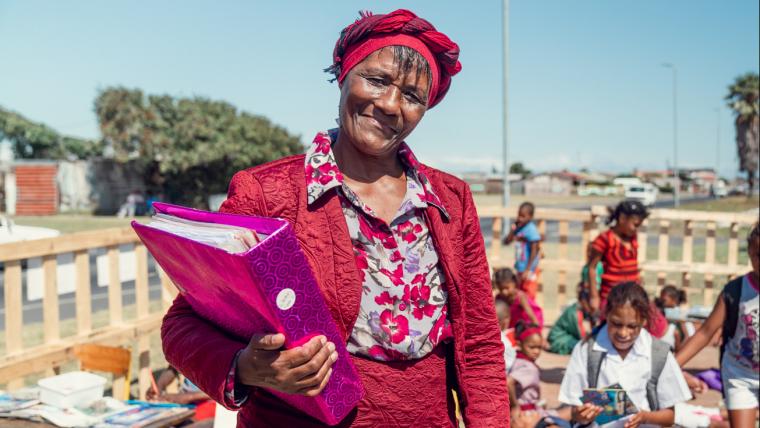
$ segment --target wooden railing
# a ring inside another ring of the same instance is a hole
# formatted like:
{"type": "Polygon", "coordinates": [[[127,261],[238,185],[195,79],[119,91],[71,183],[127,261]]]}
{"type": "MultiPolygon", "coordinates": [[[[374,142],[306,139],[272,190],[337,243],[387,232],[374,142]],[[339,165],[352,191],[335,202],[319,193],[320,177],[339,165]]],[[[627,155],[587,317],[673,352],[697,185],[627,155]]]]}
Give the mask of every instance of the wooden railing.
{"type": "MultiPolygon", "coordinates": [[[[75,359],[73,349],[79,343],[97,343],[119,345],[138,342],[132,356],[139,361],[138,379],[139,393],[142,397],[150,384],[150,368],[149,335],[158,331],[163,313],[176,292],[166,276],[159,270],[162,294],[160,309],[150,310],[148,275],[148,253],[130,228],[117,228],[72,234],[54,238],[0,245],[0,262],[4,267],[5,329],[5,351],[0,356],[0,383],[11,389],[21,386],[25,376],[36,374],[53,374],[64,364],[75,359]],[[31,329],[41,327],[23,324],[22,305],[23,263],[41,256],[44,282],[42,301],[42,344],[25,346],[22,337],[31,329]],[[58,287],[56,283],[57,255],[73,252],[75,269],[76,332],[68,336],[61,336],[58,287]],[[94,328],[91,303],[90,252],[101,248],[106,248],[108,264],[108,320],[105,326],[94,328]],[[120,254],[119,245],[134,244],[135,318],[125,319],[122,298],[122,280],[119,275],[120,254]]],[[[746,272],[749,264],[740,258],[740,243],[747,228],[757,220],[755,215],[688,211],[654,210],[639,232],[640,265],[650,293],[666,282],[677,282],[693,295],[699,295],[705,304],[711,304],[716,296],[715,291],[725,278],[746,272]],[[657,249],[648,247],[648,234],[657,233],[657,249]]],[[[607,212],[601,206],[589,210],[537,209],[535,216],[540,232],[548,238],[542,247],[545,254],[540,263],[543,273],[539,303],[544,307],[545,318],[551,322],[568,299],[573,298],[588,245],[604,227],[602,221],[607,212]]],[[[490,244],[487,250],[490,264],[494,268],[512,265],[512,250],[501,246],[505,222],[516,215],[516,208],[480,207],[481,220],[492,221],[491,229],[482,231],[490,244]]]]}
{"type": "MultiPolygon", "coordinates": [[[[137,358],[139,370],[138,375],[139,394],[143,397],[150,384],[150,369],[149,334],[158,330],[164,310],[150,312],[148,273],[148,253],[130,227],[84,232],[52,238],[0,245],[0,261],[4,266],[5,352],[0,357],[0,384],[5,384],[9,390],[23,385],[25,376],[36,374],[51,375],[58,372],[62,364],[76,359],[73,352],[75,345],[82,343],[96,343],[122,345],[137,341],[132,358],[137,358]],[[23,262],[41,256],[44,286],[42,301],[42,344],[25,347],[22,338],[32,328],[39,329],[39,325],[25,325],[23,321],[22,278],[28,276],[22,269],[23,262]],[[73,335],[61,337],[57,275],[57,255],[73,252],[75,268],[75,306],[76,330],[73,335]],[[104,327],[93,328],[92,315],[90,251],[100,248],[106,248],[108,264],[108,322],[104,327]],[[135,317],[128,320],[124,318],[120,272],[120,245],[134,244],[134,257],[135,317]]],[[[159,269],[162,286],[162,308],[166,308],[175,293],[168,279],[159,269]]]]}
{"type": "MultiPolygon", "coordinates": [[[[747,229],[759,219],[756,215],[740,213],[724,213],[654,209],[639,231],[639,263],[646,289],[653,294],[665,283],[680,285],[696,302],[711,305],[717,296],[716,291],[728,278],[744,273],[749,269],[749,262],[740,262],[740,240],[744,239],[747,229]],[[695,232],[701,232],[699,250],[705,256],[695,257],[695,232]],[[657,234],[657,250],[650,249],[648,243],[650,234],[657,234]],[[716,241],[720,235],[722,245],[719,252],[716,241]],[[680,240],[679,245],[671,245],[671,240],[680,240]]],[[[554,223],[557,231],[543,243],[544,255],[540,262],[543,278],[538,298],[548,320],[553,320],[563,305],[570,299],[575,298],[576,286],[580,279],[580,272],[586,260],[586,250],[590,242],[605,228],[606,208],[599,206],[590,210],[536,209],[535,220],[542,235],[546,236],[547,224],[554,223]],[[577,226],[575,232],[571,231],[571,225],[577,226]]],[[[503,246],[500,238],[505,235],[505,219],[515,218],[517,208],[483,207],[479,209],[479,217],[492,219],[492,230],[483,232],[490,240],[488,251],[489,262],[493,268],[507,267],[513,264],[513,252],[503,246]]]]}

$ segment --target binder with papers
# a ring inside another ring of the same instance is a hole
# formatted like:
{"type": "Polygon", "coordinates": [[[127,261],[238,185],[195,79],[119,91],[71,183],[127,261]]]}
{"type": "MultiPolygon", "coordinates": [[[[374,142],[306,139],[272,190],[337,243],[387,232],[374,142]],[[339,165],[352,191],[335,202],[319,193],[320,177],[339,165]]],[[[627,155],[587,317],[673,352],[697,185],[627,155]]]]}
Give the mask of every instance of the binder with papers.
{"type": "Polygon", "coordinates": [[[153,203],[156,214],[148,224],[132,222],[134,230],[158,263],[197,313],[222,329],[246,342],[255,334],[282,333],[286,336],[286,348],[295,347],[322,333],[335,344],[339,357],[333,366],[333,372],[325,389],[315,398],[269,391],[296,408],[328,424],[337,424],[353,409],[363,395],[363,388],[341,336],[335,325],[305,256],[301,250],[290,224],[282,219],[207,212],[163,203],[153,203]]]}

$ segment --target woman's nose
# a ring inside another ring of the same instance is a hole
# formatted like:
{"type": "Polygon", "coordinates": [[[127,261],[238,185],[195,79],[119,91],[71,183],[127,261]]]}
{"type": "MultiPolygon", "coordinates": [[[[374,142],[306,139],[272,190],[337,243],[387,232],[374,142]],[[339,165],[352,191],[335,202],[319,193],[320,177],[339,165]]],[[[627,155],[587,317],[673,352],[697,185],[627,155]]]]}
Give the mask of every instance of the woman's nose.
{"type": "Polygon", "coordinates": [[[395,116],[399,114],[400,110],[402,92],[397,86],[391,84],[387,88],[379,97],[376,103],[377,107],[381,109],[384,114],[391,116],[395,116]]]}

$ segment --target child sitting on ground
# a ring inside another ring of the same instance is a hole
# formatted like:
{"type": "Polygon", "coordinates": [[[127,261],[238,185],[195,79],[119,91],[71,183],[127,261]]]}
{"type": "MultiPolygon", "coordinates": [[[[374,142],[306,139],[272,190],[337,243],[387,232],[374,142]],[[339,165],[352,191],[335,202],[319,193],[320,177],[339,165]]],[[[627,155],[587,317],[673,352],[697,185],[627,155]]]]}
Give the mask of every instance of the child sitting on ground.
{"type": "Polygon", "coordinates": [[[515,263],[514,267],[517,272],[518,285],[521,290],[527,293],[530,298],[535,299],[540,279],[540,269],[537,267],[540,259],[540,248],[541,236],[533,220],[535,208],[533,204],[529,202],[524,202],[519,207],[517,217],[508,234],[504,239],[504,243],[508,245],[517,240],[515,247],[515,263]]]}
{"type": "Polygon", "coordinates": [[[593,323],[591,319],[582,304],[582,297],[583,283],[579,283],[579,298],[578,302],[572,304],[565,309],[550,330],[548,337],[549,346],[548,351],[554,353],[562,355],[566,355],[570,354],[576,344],[590,333],[593,323]]]}
{"type": "Polygon", "coordinates": [[[720,363],[723,392],[729,414],[731,427],[744,427],[755,426],[758,412],[758,395],[760,391],[760,340],[758,334],[760,322],[760,229],[756,222],[747,239],[748,252],[752,267],[752,271],[729,282],[722,291],[717,302],[708,318],[694,335],[685,342],[677,354],[678,363],[684,365],[697,353],[707,345],[718,330],[722,328],[722,339],[720,363]]]}
{"type": "Polygon", "coordinates": [[[670,346],[674,352],[679,350],[682,342],[690,336],[687,331],[686,323],[680,307],[681,305],[685,304],[687,299],[685,291],[679,290],[674,285],[667,285],[661,289],[659,297],[655,299],[656,306],[667,320],[668,324],[667,329],[661,339],[670,346]]]}
{"type": "Polygon", "coordinates": [[[641,286],[631,281],[614,286],[608,295],[605,310],[605,321],[600,329],[574,348],[560,388],[559,401],[574,407],[572,411],[573,422],[590,425],[603,410],[599,406],[581,401],[585,389],[620,385],[639,412],[610,423],[618,426],[633,427],[645,424],[670,426],[674,424],[674,405],[691,399],[691,395],[681,370],[666,344],[654,338],[643,328],[651,314],[650,304],[647,294],[641,286]]]}
{"type": "Polygon", "coordinates": [[[503,299],[509,305],[510,319],[510,327],[514,328],[519,321],[536,324],[543,328],[543,312],[536,302],[525,293],[517,288],[517,280],[512,270],[508,268],[503,268],[496,271],[493,278],[493,285],[498,291],[497,299],[503,299]]]}
{"type": "MultiPolygon", "coordinates": [[[[556,411],[547,411],[542,405],[540,386],[540,369],[535,363],[541,353],[543,340],[540,326],[519,322],[516,328],[516,332],[518,344],[517,358],[508,373],[508,386],[513,419],[517,419],[520,413],[527,412],[538,412],[544,418],[548,418],[544,425],[552,424],[570,427],[568,423],[561,418],[556,411]]],[[[561,410],[569,419],[569,409],[561,410]]]]}

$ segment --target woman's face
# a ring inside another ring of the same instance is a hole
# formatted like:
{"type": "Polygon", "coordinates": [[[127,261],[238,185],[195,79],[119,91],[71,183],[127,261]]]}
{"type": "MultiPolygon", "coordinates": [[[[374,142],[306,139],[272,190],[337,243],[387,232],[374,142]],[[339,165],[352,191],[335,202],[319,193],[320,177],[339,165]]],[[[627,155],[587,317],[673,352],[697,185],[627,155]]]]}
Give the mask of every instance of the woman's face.
{"type": "Polygon", "coordinates": [[[634,308],[629,304],[619,306],[608,312],[606,316],[608,328],[608,335],[612,344],[619,353],[626,354],[631,348],[638,337],[644,324],[644,320],[634,308]]]}
{"type": "Polygon", "coordinates": [[[405,74],[394,60],[393,48],[384,48],[372,53],[348,73],[342,85],[339,110],[341,131],[358,151],[370,156],[379,157],[395,153],[399,145],[414,129],[425,114],[427,107],[429,80],[427,75],[414,69],[405,74]]]}

